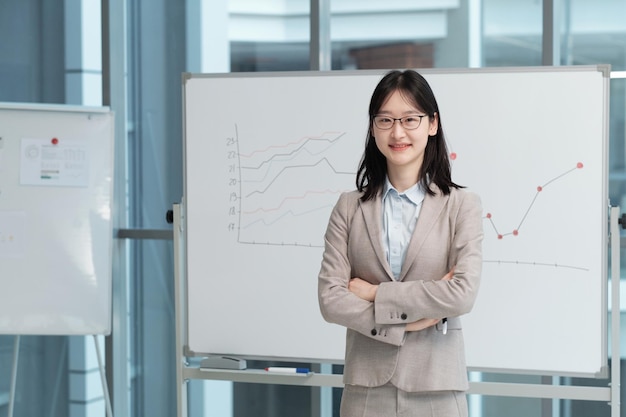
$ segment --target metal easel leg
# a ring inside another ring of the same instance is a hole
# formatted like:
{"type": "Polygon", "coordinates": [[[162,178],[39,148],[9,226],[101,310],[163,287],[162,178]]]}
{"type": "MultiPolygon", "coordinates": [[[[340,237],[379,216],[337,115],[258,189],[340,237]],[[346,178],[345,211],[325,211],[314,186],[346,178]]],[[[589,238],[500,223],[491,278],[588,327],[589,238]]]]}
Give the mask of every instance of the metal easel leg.
{"type": "Polygon", "coordinates": [[[106,375],[104,367],[101,358],[100,349],[96,335],[93,335],[94,344],[95,344],[97,358],[100,372],[103,390],[105,400],[106,412],[107,417],[113,417],[111,403],[106,379],[106,375]]]}
{"type": "Polygon", "coordinates": [[[620,417],[621,407],[620,393],[621,383],[621,363],[620,340],[620,332],[621,328],[620,321],[621,316],[620,293],[621,270],[620,259],[621,242],[620,231],[620,226],[626,229],[626,217],[620,217],[620,207],[612,207],[610,214],[611,269],[611,404],[611,417],[620,417]]]}
{"type": "Polygon", "coordinates": [[[183,351],[183,345],[185,338],[184,332],[183,309],[183,301],[184,293],[183,284],[185,276],[184,243],[184,234],[182,217],[183,213],[182,203],[173,205],[172,216],[174,239],[174,274],[175,286],[176,348],[176,375],[177,397],[177,417],[187,417],[188,413],[187,404],[188,391],[187,383],[183,376],[183,369],[185,365],[185,359],[183,351]]]}
{"type": "Polygon", "coordinates": [[[20,344],[20,335],[16,335],[14,342],[14,349],[12,370],[11,379],[10,393],[8,407],[8,417],[13,417],[15,398],[18,365],[20,344]]]}

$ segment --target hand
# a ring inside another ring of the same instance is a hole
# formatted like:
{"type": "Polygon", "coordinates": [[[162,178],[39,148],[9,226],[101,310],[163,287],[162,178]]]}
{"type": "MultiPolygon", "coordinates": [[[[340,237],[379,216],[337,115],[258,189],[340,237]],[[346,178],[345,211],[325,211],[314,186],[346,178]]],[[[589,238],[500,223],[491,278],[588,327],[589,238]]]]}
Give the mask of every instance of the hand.
{"type": "Polygon", "coordinates": [[[435,319],[426,318],[407,324],[406,329],[406,331],[420,331],[433,326],[437,324],[440,320],[441,319],[435,319]]]}
{"type": "Polygon", "coordinates": [[[449,272],[440,279],[442,280],[449,281],[453,279],[454,275],[455,267],[454,265],[449,272]]]}
{"type": "MultiPolygon", "coordinates": [[[[433,326],[437,324],[441,319],[424,318],[414,322],[407,324],[406,331],[419,331],[433,326]]],[[[451,270],[442,277],[441,280],[448,281],[452,280],[454,276],[454,272],[455,268],[452,266],[451,270]]]]}
{"type": "Polygon", "coordinates": [[[348,289],[354,294],[360,298],[367,301],[373,302],[375,299],[378,286],[370,283],[357,277],[350,279],[348,286],[348,289]]]}

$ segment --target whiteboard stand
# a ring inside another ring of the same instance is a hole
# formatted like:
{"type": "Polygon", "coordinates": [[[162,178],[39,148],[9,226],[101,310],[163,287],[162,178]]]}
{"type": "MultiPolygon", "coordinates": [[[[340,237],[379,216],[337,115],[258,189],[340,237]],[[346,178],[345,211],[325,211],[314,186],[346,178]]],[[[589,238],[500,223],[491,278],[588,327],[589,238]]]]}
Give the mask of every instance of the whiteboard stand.
{"type": "Polygon", "coordinates": [[[610,217],[611,267],[611,358],[611,417],[619,417],[621,412],[621,400],[620,396],[621,386],[621,350],[620,352],[621,312],[620,287],[621,281],[621,261],[620,256],[621,241],[620,224],[622,229],[626,229],[625,218],[620,216],[620,206],[611,208],[610,217]]]}
{"type": "Polygon", "coordinates": [[[175,295],[175,311],[176,365],[177,403],[177,417],[187,417],[187,379],[183,374],[184,369],[188,365],[183,350],[183,346],[185,342],[185,332],[186,326],[184,318],[184,300],[185,292],[183,289],[185,273],[184,235],[182,213],[182,203],[173,205],[172,218],[173,228],[174,261],[175,295]]]}
{"type": "Polygon", "coordinates": [[[13,277],[7,289],[0,293],[0,334],[15,335],[15,340],[9,409],[9,417],[14,411],[21,335],[71,335],[94,336],[108,413],[111,417],[110,401],[96,335],[108,335],[111,329],[112,257],[112,230],[111,219],[114,169],[114,113],[107,107],[96,107],[22,103],[0,103],[0,190],[0,233],[5,243],[0,250],[0,275],[13,277]],[[50,300],[50,290],[57,296],[50,300]]]}
{"type": "MultiPolygon", "coordinates": [[[[538,384],[471,381],[467,394],[545,399],[563,399],[607,402],[611,408],[611,417],[620,417],[621,408],[620,395],[621,360],[620,351],[620,226],[626,230],[626,215],[620,219],[620,207],[610,207],[609,228],[611,252],[611,360],[609,387],[575,386],[538,384]]],[[[177,360],[176,367],[178,390],[177,417],[187,417],[187,382],[192,379],[207,380],[218,380],[236,382],[293,385],[343,388],[342,375],[337,374],[317,373],[305,378],[295,375],[268,374],[259,370],[245,370],[201,369],[197,366],[190,366],[186,359],[183,349],[186,331],[184,303],[184,280],[185,274],[182,214],[180,204],[174,204],[174,212],[175,304],[176,322],[176,348],[177,360]]],[[[323,367],[322,371],[329,369],[323,367]]]]}

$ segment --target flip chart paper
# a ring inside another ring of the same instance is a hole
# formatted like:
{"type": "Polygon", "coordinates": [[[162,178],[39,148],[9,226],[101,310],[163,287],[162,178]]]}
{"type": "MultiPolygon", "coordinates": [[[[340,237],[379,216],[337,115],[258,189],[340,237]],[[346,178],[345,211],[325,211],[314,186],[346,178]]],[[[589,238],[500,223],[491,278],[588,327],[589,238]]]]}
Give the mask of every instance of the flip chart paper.
{"type": "Polygon", "coordinates": [[[89,172],[88,149],[84,144],[76,141],[59,141],[55,144],[51,139],[22,139],[21,144],[20,184],[25,185],[69,187],[87,187],[89,183],[88,172],[89,172]]]}

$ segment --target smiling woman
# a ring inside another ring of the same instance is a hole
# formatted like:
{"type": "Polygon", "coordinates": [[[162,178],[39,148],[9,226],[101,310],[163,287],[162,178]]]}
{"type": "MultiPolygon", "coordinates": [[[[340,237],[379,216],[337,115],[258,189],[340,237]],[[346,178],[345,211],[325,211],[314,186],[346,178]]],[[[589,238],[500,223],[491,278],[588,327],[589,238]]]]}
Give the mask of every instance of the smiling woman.
{"type": "Polygon", "coordinates": [[[482,211],[479,197],[463,190],[451,180],[450,166],[436,99],[426,80],[414,70],[388,72],[375,88],[369,106],[370,122],[365,149],[357,175],[357,191],[342,193],[331,215],[325,237],[326,242],[318,284],[319,303],[323,317],[328,321],[346,327],[346,349],[341,416],[467,416],[467,403],[464,393],[468,388],[463,336],[458,317],[470,311],[477,295],[482,265],[482,211]],[[446,363],[445,368],[432,365],[446,363]],[[449,321],[452,331],[447,332],[449,321]]]}

